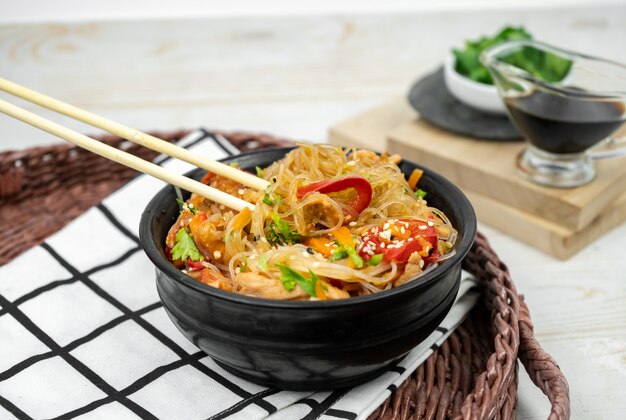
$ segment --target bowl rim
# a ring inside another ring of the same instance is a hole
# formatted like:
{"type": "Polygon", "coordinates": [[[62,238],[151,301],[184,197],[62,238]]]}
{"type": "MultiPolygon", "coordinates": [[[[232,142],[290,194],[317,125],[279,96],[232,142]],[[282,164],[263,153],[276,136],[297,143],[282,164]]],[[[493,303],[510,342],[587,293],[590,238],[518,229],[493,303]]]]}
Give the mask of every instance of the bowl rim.
{"type": "MultiPolygon", "coordinates": [[[[466,232],[455,246],[456,254],[447,260],[445,264],[434,269],[416,280],[410,281],[398,287],[373,294],[336,300],[296,301],[271,299],[245,295],[233,292],[225,291],[202,283],[186,275],[167,260],[151,234],[151,221],[161,210],[156,208],[157,202],[162,200],[164,196],[173,194],[174,186],[167,185],[158,191],[148,203],[142,214],[139,227],[139,234],[141,247],[157,269],[163,272],[171,279],[184,286],[188,287],[217,299],[225,300],[237,304],[242,304],[270,308],[277,308],[305,310],[334,309],[363,304],[377,302],[418,289],[426,287],[437,280],[442,273],[449,271],[461,263],[473,244],[477,228],[477,222],[475,212],[469,200],[458,187],[441,175],[425,167],[411,161],[402,159],[424,170],[425,175],[431,178],[437,183],[446,185],[450,189],[449,194],[457,198],[454,205],[461,206],[461,214],[469,216],[470,225],[466,227],[466,232]]],[[[283,152],[283,156],[298,146],[287,146],[278,148],[260,149],[226,157],[218,161],[226,163],[267,153],[283,152]]],[[[203,170],[197,168],[185,173],[186,177],[203,170]]]]}

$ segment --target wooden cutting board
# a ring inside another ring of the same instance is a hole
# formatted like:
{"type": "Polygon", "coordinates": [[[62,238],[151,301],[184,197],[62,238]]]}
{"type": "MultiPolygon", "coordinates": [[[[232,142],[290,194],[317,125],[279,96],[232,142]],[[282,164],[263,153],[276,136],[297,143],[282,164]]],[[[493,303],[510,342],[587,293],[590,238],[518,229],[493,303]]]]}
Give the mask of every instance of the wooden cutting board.
{"type": "Polygon", "coordinates": [[[618,160],[598,162],[598,177],[592,184],[575,189],[562,190],[545,188],[531,184],[520,178],[514,172],[513,160],[524,144],[483,142],[447,133],[420,120],[417,114],[404,99],[399,98],[340,123],[330,129],[329,143],[368,148],[379,151],[387,150],[419,163],[443,174],[462,189],[469,197],[477,212],[479,221],[492,226],[560,259],[567,259],[599,237],[626,220],[626,165],[618,160]],[[502,163],[503,159],[509,159],[509,165],[502,163]]]}

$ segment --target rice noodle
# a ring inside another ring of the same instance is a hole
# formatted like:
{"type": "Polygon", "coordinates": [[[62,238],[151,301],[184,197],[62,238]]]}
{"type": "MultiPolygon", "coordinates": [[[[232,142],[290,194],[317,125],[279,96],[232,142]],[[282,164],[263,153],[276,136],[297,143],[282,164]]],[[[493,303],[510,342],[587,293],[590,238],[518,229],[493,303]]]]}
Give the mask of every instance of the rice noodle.
{"type": "Polygon", "coordinates": [[[207,213],[207,221],[223,226],[223,258],[212,257],[214,251],[206,246],[200,247],[210,260],[202,264],[216,274],[221,274],[231,279],[233,291],[240,291],[238,277],[244,272],[260,278],[281,281],[281,272],[278,265],[287,266],[306,276],[311,271],[329,286],[338,282],[353,296],[375,293],[392,288],[394,283],[404,271],[405,264],[382,261],[376,266],[366,265],[356,268],[349,257],[334,261],[321,255],[319,251],[298,243],[280,240],[276,244],[276,232],[281,230],[275,225],[278,217],[293,234],[299,234],[301,238],[325,237],[333,239],[332,233],[346,225],[358,242],[359,236],[394,219],[411,219],[435,226],[442,255],[428,265],[417,277],[426,274],[455,254],[453,247],[457,239],[457,232],[443,212],[427,205],[425,199],[416,199],[399,167],[386,158],[380,158],[371,152],[353,149],[347,155],[345,150],[331,145],[302,145],[289,153],[282,159],[262,170],[262,177],[272,183],[265,192],[257,192],[242,186],[237,191],[255,196],[255,210],[248,215],[236,214],[208,200],[192,195],[194,206],[207,213]],[[311,193],[299,198],[296,191],[304,185],[346,175],[355,174],[367,179],[373,191],[370,205],[354,218],[348,218],[350,204],[357,192],[350,188],[330,194],[311,193]]]}

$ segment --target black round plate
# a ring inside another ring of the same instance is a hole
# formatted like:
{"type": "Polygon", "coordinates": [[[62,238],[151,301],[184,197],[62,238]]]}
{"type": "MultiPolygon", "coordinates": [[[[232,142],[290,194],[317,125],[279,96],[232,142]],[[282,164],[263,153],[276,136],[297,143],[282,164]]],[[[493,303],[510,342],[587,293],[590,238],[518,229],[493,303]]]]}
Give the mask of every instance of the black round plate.
{"type": "Polygon", "coordinates": [[[486,140],[501,141],[520,141],[522,137],[507,116],[490,114],[479,111],[464,104],[452,96],[445,85],[443,67],[417,81],[411,88],[408,97],[409,102],[420,114],[423,119],[441,128],[455,133],[486,140]]]}

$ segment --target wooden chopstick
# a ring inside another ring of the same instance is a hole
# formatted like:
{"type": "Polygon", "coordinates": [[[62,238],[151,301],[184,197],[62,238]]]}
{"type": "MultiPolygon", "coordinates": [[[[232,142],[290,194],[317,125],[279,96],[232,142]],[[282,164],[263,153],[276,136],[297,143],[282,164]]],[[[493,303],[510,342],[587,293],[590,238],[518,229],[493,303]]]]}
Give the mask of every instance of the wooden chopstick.
{"type": "Polygon", "coordinates": [[[186,177],[172,173],[157,165],[143,160],[131,154],[107,145],[63,126],[32,113],[3,100],[0,100],[0,111],[10,116],[63,139],[99,155],[165,181],[169,183],[198,194],[235,210],[240,211],[247,207],[254,211],[254,205],[239,198],[186,177]]]}
{"type": "Polygon", "coordinates": [[[76,107],[0,77],[0,89],[13,95],[72,118],[119,136],[132,142],[182,160],[204,169],[215,173],[257,190],[264,190],[270,185],[268,181],[209,158],[200,156],[190,151],[150,135],[76,107]]]}

